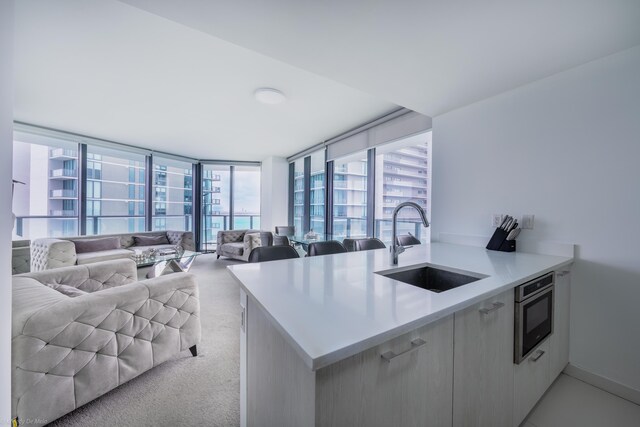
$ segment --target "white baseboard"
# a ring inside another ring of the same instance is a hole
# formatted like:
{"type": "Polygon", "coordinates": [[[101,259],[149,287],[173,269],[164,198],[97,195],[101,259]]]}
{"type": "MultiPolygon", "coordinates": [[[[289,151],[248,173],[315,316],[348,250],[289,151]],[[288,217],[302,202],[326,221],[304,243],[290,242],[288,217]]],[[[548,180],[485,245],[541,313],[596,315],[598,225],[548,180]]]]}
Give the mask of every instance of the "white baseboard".
{"type": "Polygon", "coordinates": [[[563,372],[568,375],[589,384],[615,395],[638,405],[640,405],[640,391],[614,381],[610,379],[587,371],[581,368],[571,364],[568,364],[563,371],[563,372]]]}

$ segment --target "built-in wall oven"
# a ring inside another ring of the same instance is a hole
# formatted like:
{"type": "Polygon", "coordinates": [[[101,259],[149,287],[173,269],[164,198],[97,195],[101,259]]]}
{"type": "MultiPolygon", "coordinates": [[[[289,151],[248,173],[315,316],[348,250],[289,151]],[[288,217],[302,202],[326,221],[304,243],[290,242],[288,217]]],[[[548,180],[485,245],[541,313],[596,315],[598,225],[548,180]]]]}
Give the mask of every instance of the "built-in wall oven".
{"type": "Polygon", "coordinates": [[[553,331],[553,311],[554,273],[552,272],[517,287],[515,293],[514,363],[519,364],[533,352],[553,331]]]}

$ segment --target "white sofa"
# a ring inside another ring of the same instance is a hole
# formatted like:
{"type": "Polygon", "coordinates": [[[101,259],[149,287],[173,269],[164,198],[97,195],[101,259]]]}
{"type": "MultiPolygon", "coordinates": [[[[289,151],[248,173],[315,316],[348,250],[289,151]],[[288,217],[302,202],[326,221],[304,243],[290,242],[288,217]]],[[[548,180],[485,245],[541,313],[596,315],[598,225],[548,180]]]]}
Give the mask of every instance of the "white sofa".
{"type": "Polygon", "coordinates": [[[201,333],[199,297],[195,276],[184,273],[176,273],[137,282],[136,264],[131,260],[115,260],[85,265],[68,267],[13,276],[12,344],[12,416],[21,425],[42,425],[47,424],[188,349],[195,356],[201,333]]]}
{"type": "Polygon", "coordinates": [[[145,232],[92,236],[86,236],[66,238],[49,238],[37,239],[31,242],[30,252],[31,256],[30,265],[33,272],[75,265],[80,265],[109,260],[130,258],[135,251],[143,251],[150,248],[158,249],[180,245],[186,250],[196,250],[192,232],[176,231],[157,231],[155,232],[145,232]],[[117,238],[118,244],[107,249],[102,249],[94,251],[78,251],[76,243],[85,247],[93,241],[117,238]],[[136,245],[136,237],[150,238],[163,237],[166,243],[150,245],[136,245]]]}

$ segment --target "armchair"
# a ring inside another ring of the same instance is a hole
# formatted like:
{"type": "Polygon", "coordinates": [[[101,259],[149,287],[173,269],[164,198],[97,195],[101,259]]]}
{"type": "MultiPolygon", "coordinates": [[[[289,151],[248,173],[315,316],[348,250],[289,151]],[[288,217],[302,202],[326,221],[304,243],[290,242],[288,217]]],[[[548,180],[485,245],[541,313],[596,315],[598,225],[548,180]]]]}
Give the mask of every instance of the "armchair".
{"type": "Polygon", "coordinates": [[[216,251],[218,259],[223,256],[244,261],[248,261],[249,255],[254,248],[262,246],[273,246],[273,234],[270,232],[255,230],[229,230],[227,231],[219,231],[217,235],[217,244],[216,251]]]}

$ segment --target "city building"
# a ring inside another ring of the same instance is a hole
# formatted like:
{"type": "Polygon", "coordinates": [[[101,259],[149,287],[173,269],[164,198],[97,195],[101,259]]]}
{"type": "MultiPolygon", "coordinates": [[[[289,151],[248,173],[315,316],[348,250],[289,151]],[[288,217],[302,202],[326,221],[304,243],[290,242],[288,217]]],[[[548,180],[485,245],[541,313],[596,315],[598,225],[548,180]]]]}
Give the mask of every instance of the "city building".
{"type": "MultiPolygon", "coordinates": [[[[13,239],[32,239],[40,237],[59,237],[83,234],[92,235],[143,231],[147,229],[145,195],[147,183],[146,155],[86,144],[86,154],[85,223],[81,223],[80,200],[81,180],[79,158],[81,147],[78,143],[40,135],[36,132],[16,131],[14,138],[14,179],[23,183],[15,186],[13,200],[13,211],[16,216],[13,239]]],[[[153,155],[152,215],[151,224],[152,230],[192,230],[192,208],[193,164],[153,155]]]]}

